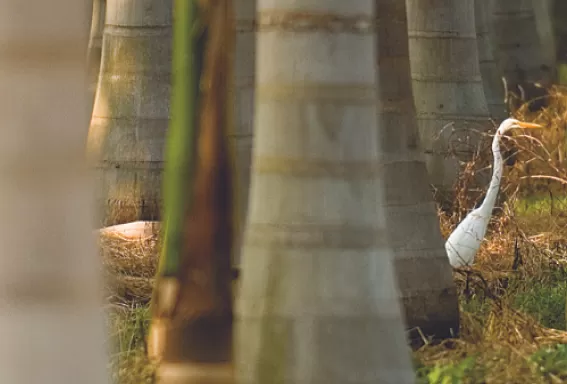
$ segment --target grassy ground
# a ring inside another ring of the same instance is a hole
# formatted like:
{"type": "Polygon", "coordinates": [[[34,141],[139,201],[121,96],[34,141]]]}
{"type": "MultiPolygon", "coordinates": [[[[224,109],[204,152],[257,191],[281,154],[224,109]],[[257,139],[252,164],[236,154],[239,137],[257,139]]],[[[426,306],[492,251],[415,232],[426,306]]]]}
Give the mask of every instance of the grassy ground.
{"type": "MultiPolygon", "coordinates": [[[[567,270],[567,175],[565,122],[567,118],[567,98],[561,89],[556,91],[548,109],[530,115],[525,108],[517,111],[516,118],[540,123],[547,128],[529,135],[516,134],[510,141],[518,151],[515,165],[506,167],[501,196],[506,197],[498,204],[501,208],[491,222],[487,239],[480,250],[473,268],[474,275],[469,282],[471,288],[466,293],[464,277],[455,272],[455,279],[460,292],[461,338],[434,345],[427,345],[414,353],[416,369],[420,383],[567,383],[567,341],[566,322],[567,270]]],[[[440,214],[441,227],[445,237],[476,202],[476,197],[461,193],[452,216],[440,214]]],[[[474,174],[487,165],[486,159],[492,159],[486,144],[477,159],[464,167],[457,191],[465,191],[472,181],[474,174]]]]}
{"type": "Polygon", "coordinates": [[[133,305],[131,306],[118,306],[112,307],[109,311],[108,321],[111,332],[110,339],[112,340],[113,348],[111,355],[112,378],[114,383],[121,384],[133,384],[154,383],[154,366],[147,360],[146,353],[144,336],[149,326],[150,315],[147,305],[133,305]]]}
{"type": "MultiPolygon", "coordinates": [[[[445,384],[456,383],[567,383],[567,343],[566,320],[567,276],[567,165],[565,153],[565,122],[567,118],[567,98],[558,92],[548,110],[529,116],[521,109],[516,115],[525,120],[539,122],[546,126],[546,130],[531,137],[520,137],[514,140],[518,153],[516,165],[506,168],[502,195],[507,198],[500,202],[501,209],[491,222],[488,236],[479,253],[469,281],[470,289],[466,292],[463,274],[453,274],[460,293],[461,337],[435,345],[426,345],[413,353],[419,383],[445,384]]],[[[107,266],[112,275],[112,285],[121,287],[110,291],[114,303],[109,310],[110,339],[114,347],[111,364],[115,382],[122,384],[152,383],[154,368],[145,357],[144,335],[149,325],[147,298],[151,289],[151,277],[155,272],[155,238],[134,247],[107,240],[102,247],[107,253],[120,254],[120,262],[107,266]]],[[[450,215],[440,213],[441,228],[445,237],[476,202],[477,197],[459,193],[455,211],[450,215]]],[[[473,174],[486,165],[491,156],[482,151],[477,159],[464,167],[463,175],[455,189],[466,191],[473,174]]],[[[485,144],[483,151],[490,150],[485,144]]]]}
{"type": "MultiPolygon", "coordinates": [[[[455,279],[460,290],[460,303],[462,323],[461,338],[447,341],[440,345],[427,345],[414,353],[415,364],[420,383],[559,383],[567,381],[567,343],[565,306],[567,295],[567,239],[567,226],[549,214],[550,200],[530,198],[508,203],[515,206],[517,216],[512,220],[508,217],[495,219],[491,229],[492,234],[480,252],[475,272],[470,281],[470,293],[464,293],[464,277],[455,273],[455,279]],[[511,267],[517,254],[524,260],[515,271],[511,267]],[[544,227],[554,228],[555,233],[545,235],[544,227]]],[[[149,327],[149,311],[146,303],[132,304],[138,301],[130,299],[128,304],[113,304],[109,310],[109,322],[114,349],[112,356],[112,369],[115,382],[123,384],[152,383],[154,369],[145,356],[145,344],[143,336],[149,327]]],[[[567,204],[560,210],[567,214],[567,204]]]]}

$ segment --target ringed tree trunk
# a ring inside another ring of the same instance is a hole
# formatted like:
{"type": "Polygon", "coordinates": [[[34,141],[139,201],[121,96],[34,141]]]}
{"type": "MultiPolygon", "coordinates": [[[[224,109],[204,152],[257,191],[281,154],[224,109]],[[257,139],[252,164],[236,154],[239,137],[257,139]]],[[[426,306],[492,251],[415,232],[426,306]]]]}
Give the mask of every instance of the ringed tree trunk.
{"type": "Polygon", "coordinates": [[[494,0],[494,4],[492,21],[494,32],[495,56],[501,72],[508,82],[508,88],[512,89],[526,82],[539,82],[546,87],[552,84],[554,76],[554,66],[552,60],[546,56],[538,31],[532,0],[494,0]]]}
{"type": "Polygon", "coordinates": [[[112,225],[139,220],[158,220],[160,216],[161,196],[161,178],[163,166],[163,150],[169,115],[171,59],[171,25],[172,19],[171,0],[107,0],[102,59],[99,81],[89,135],[89,149],[99,173],[101,189],[98,199],[102,213],[103,225],[112,225]]]}
{"type": "Polygon", "coordinates": [[[109,383],[105,346],[106,335],[103,316],[101,262],[95,250],[93,183],[87,167],[84,151],[88,121],[86,51],[88,40],[89,12],[86,1],[60,0],[34,3],[32,7],[19,1],[2,0],[0,4],[0,83],[4,90],[0,94],[0,109],[3,119],[4,131],[0,146],[0,209],[3,224],[0,233],[0,253],[2,260],[0,271],[1,334],[0,359],[0,383],[73,383],[98,384],[109,383]]]}
{"type": "Polygon", "coordinates": [[[407,0],[408,14],[409,46],[414,95],[420,139],[426,155],[426,162],[431,184],[438,190],[437,200],[445,207],[451,205],[454,199],[452,191],[459,173],[459,161],[469,161],[477,147],[482,132],[486,132],[491,126],[480,72],[475,28],[473,0],[407,0]]]}
{"type": "Polygon", "coordinates": [[[374,0],[347,2],[343,0],[282,0],[275,6],[273,0],[259,0],[257,4],[258,36],[254,150],[249,212],[242,256],[242,272],[236,309],[237,313],[235,357],[237,380],[241,384],[290,383],[414,383],[414,374],[410,361],[392,262],[392,250],[388,243],[384,208],[385,186],[378,167],[374,13],[374,0]]]}
{"type": "Polygon", "coordinates": [[[441,234],[435,205],[431,196],[425,162],[419,143],[416,115],[412,92],[408,46],[407,20],[405,2],[397,0],[376,0],[376,10],[379,29],[377,35],[378,72],[378,147],[383,168],[383,179],[386,189],[384,210],[387,216],[386,227],[389,233],[390,243],[394,250],[394,264],[398,281],[408,329],[413,330],[410,334],[412,341],[422,341],[417,327],[426,335],[441,338],[457,335],[459,330],[459,309],[456,289],[441,234]]]}
{"type": "Polygon", "coordinates": [[[493,5],[493,0],[475,0],[475,24],[480,68],[485,96],[491,117],[499,124],[500,122],[508,117],[507,107],[505,103],[505,96],[503,84],[500,72],[494,56],[494,46],[493,41],[494,33],[491,31],[493,26],[491,21],[493,5]]]}
{"type": "Polygon", "coordinates": [[[556,70],[557,66],[556,61],[557,58],[555,49],[556,43],[554,34],[553,17],[553,0],[532,0],[532,4],[536,23],[536,29],[541,42],[544,58],[551,63],[552,73],[551,81],[556,81],[556,70]]]}
{"type": "Polygon", "coordinates": [[[158,358],[159,366],[156,375],[158,384],[179,384],[192,383],[233,384],[232,349],[232,325],[231,256],[236,218],[233,209],[233,164],[229,142],[230,110],[233,106],[231,102],[233,18],[231,11],[231,0],[211,0],[199,1],[175,0],[172,120],[168,135],[166,172],[164,180],[165,206],[165,222],[164,243],[152,305],[153,316],[148,349],[151,358],[158,358]]]}
{"type": "Polygon", "coordinates": [[[553,22],[554,26],[556,40],[556,54],[558,69],[558,80],[560,84],[567,85],[567,2],[560,0],[555,0],[552,5],[553,9],[552,13],[554,16],[553,22]]]}
{"type": "Polygon", "coordinates": [[[237,169],[237,199],[239,215],[239,227],[233,262],[237,268],[240,263],[240,255],[242,236],[248,209],[248,204],[253,136],[254,96],[256,44],[255,21],[256,0],[234,0],[234,5],[236,18],[235,25],[236,29],[235,54],[235,109],[233,114],[235,123],[234,132],[231,136],[231,144],[235,149],[237,169]]]}
{"type": "Polygon", "coordinates": [[[99,76],[102,51],[102,44],[105,21],[106,5],[106,0],[92,0],[92,13],[91,26],[88,47],[88,68],[90,100],[90,108],[92,114],[92,105],[93,105],[99,76]]]}

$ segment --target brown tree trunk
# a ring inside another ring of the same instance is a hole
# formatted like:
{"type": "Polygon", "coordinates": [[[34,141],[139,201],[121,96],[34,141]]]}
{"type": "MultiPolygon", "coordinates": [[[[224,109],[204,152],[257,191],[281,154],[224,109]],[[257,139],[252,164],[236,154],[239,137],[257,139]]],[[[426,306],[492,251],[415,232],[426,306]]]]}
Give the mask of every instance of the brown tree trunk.
{"type": "Polygon", "coordinates": [[[378,144],[382,155],[381,159],[384,169],[386,225],[395,257],[394,263],[400,288],[401,300],[404,306],[406,322],[413,340],[422,341],[417,327],[425,334],[438,338],[454,336],[459,332],[459,312],[456,289],[440,231],[436,208],[431,196],[425,162],[419,143],[417,124],[411,84],[406,9],[404,0],[376,0],[376,11],[379,28],[377,46],[378,53],[379,135],[378,144]]]}

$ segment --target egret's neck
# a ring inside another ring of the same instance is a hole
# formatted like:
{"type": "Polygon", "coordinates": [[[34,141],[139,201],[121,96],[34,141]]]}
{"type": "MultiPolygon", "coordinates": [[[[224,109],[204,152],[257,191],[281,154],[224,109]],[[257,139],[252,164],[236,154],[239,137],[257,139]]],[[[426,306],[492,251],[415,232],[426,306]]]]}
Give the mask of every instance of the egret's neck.
{"type": "Polygon", "coordinates": [[[490,216],[494,207],[498,194],[503,171],[503,161],[502,156],[500,150],[500,143],[501,133],[497,131],[494,137],[492,144],[492,149],[494,160],[492,177],[484,200],[480,207],[479,207],[482,213],[490,216]]]}

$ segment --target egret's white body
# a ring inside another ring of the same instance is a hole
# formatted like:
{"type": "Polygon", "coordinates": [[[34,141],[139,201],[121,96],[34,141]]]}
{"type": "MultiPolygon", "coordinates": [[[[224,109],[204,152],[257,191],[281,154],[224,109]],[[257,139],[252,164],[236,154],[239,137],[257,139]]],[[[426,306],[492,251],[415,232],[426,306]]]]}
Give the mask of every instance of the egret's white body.
{"type": "Polygon", "coordinates": [[[500,151],[500,139],[502,135],[511,129],[516,128],[541,128],[540,125],[529,123],[519,121],[515,119],[510,118],[503,121],[496,133],[492,143],[492,150],[494,158],[493,173],[485,198],[480,206],[469,213],[465,219],[459,224],[446,241],[445,247],[450,263],[452,267],[460,267],[470,265],[474,262],[475,256],[479,249],[489,223],[499,190],[500,183],[503,171],[503,160],[500,151]]]}

